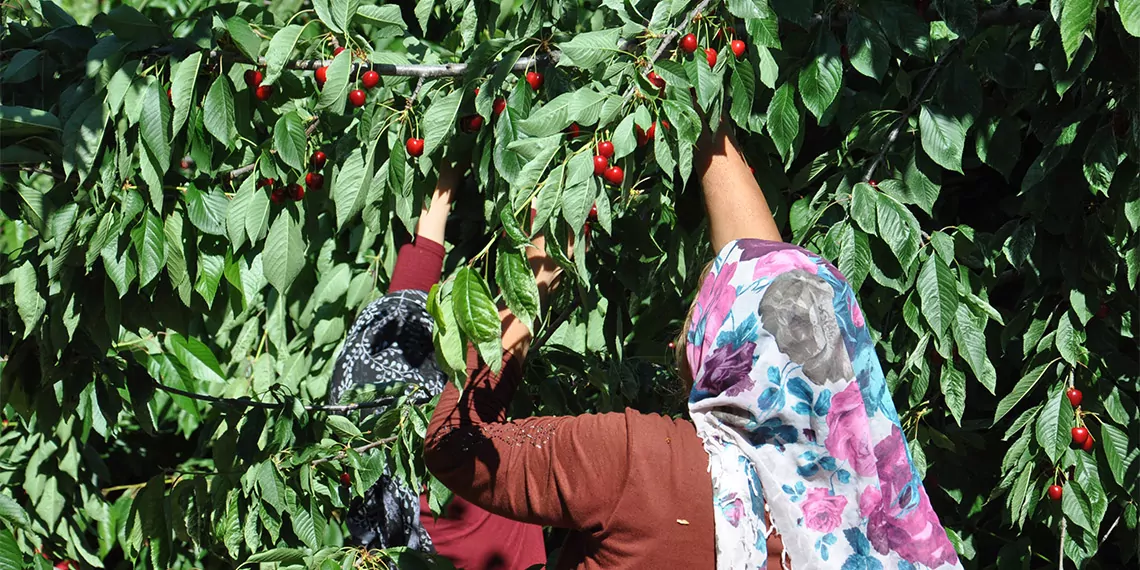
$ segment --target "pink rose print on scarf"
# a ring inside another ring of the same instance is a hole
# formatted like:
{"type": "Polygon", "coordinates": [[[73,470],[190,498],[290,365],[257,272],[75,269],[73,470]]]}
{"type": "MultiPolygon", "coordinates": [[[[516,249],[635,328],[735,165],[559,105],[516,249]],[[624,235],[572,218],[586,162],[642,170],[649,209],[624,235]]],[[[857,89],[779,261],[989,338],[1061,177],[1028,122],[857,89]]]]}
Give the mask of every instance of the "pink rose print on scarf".
{"type": "Polygon", "coordinates": [[[751,388],[755,383],[749,375],[753,365],[753,355],[756,349],[755,342],[745,342],[739,348],[728,344],[717,347],[712,354],[706,361],[704,367],[705,373],[698,385],[699,389],[713,393],[734,396],[751,388]]]}
{"type": "Polygon", "coordinates": [[[870,515],[867,536],[874,549],[882,555],[894,551],[909,561],[920,563],[931,568],[936,568],[943,564],[953,564],[957,562],[957,555],[931,506],[924,488],[919,483],[912,484],[913,476],[901,432],[897,426],[892,426],[891,434],[874,447],[877,458],[877,466],[882,487],[882,498],[880,504],[870,515]]]}
{"type": "Polygon", "coordinates": [[[812,274],[818,273],[818,268],[815,262],[799,251],[790,249],[783,249],[762,256],[754,266],[753,279],[775,276],[794,270],[799,269],[806,271],[812,274]]]}
{"type": "Polygon", "coordinates": [[[721,509],[727,521],[734,527],[739,526],[740,521],[744,516],[744,505],[742,500],[734,493],[732,493],[721,499],[721,509]]]}
{"type": "Polygon", "coordinates": [[[737,263],[727,263],[721,267],[720,271],[710,281],[706,280],[698,295],[697,302],[697,310],[694,316],[694,323],[704,322],[704,337],[699,345],[689,343],[687,353],[690,363],[696,370],[700,369],[701,355],[708,353],[737,296],[735,287],[731,282],[737,267],[737,263]]]}
{"type": "Polygon", "coordinates": [[[867,414],[864,407],[863,400],[857,383],[851,383],[842,391],[832,397],[831,406],[826,419],[829,432],[825,440],[825,446],[829,453],[837,459],[848,461],[856,473],[861,476],[874,475],[876,471],[875,458],[869,440],[870,434],[867,414]]]}
{"type": "Polygon", "coordinates": [[[857,328],[862,328],[865,324],[864,318],[860,307],[852,294],[848,293],[847,297],[852,321],[857,328]]]}
{"type": "Polygon", "coordinates": [[[833,495],[830,490],[823,488],[814,488],[809,490],[803,502],[802,507],[806,526],[810,529],[823,533],[833,532],[842,523],[842,513],[848,502],[846,497],[833,495]]]}
{"type": "Polygon", "coordinates": [[[881,492],[876,486],[868,485],[861,494],[859,498],[860,517],[867,518],[880,506],[882,496],[881,492]]]}

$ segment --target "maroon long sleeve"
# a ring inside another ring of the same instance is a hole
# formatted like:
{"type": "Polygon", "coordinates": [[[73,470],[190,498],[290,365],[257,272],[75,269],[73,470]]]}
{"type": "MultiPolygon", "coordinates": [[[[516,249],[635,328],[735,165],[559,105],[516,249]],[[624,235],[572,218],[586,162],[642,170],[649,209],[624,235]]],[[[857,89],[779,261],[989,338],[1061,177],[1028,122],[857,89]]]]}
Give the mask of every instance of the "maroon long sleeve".
{"type": "Polygon", "coordinates": [[[442,264],[445,251],[443,245],[421,236],[417,236],[414,242],[404,245],[399,251],[389,287],[389,292],[412,289],[427,291],[440,280],[442,272],[442,264]]]}
{"type": "Polygon", "coordinates": [[[506,409],[521,378],[521,363],[511,353],[505,354],[501,375],[493,374],[472,349],[468,357],[469,380],[461,398],[454,386],[445,387],[425,438],[425,461],[429,469],[456,494],[493,513],[523,521],[572,529],[559,561],[558,568],[609,569],[640,568],[715,568],[712,487],[707,471],[709,461],[692,423],[633,411],[595,415],[527,418],[506,422],[506,409]]]}
{"type": "MultiPolygon", "coordinates": [[[[521,570],[547,561],[542,527],[518,522],[492,514],[458,497],[452,500],[444,516],[436,520],[431,513],[426,494],[420,494],[420,521],[432,540],[437,552],[448,559],[460,570],[521,570]]],[[[427,291],[441,279],[444,246],[419,235],[414,242],[400,248],[389,288],[390,292],[412,289],[427,291]]]]}

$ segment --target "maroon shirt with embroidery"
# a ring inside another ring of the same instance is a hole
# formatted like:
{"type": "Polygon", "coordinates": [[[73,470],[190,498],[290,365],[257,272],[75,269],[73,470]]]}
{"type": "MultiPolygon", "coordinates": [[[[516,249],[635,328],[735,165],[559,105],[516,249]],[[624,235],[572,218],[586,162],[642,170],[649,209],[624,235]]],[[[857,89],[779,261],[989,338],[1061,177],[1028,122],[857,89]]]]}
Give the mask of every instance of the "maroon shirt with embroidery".
{"type": "MultiPolygon", "coordinates": [[[[438,553],[447,558],[460,570],[522,570],[537,564],[544,564],[546,560],[543,532],[540,526],[515,521],[490,513],[458,496],[454,497],[442,518],[435,519],[429,509],[426,494],[420,494],[421,522],[431,538],[438,553]]],[[[417,237],[414,243],[403,246],[399,252],[389,291],[413,289],[428,291],[441,277],[444,249],[442,245],[422,237],[417,237]]]]}

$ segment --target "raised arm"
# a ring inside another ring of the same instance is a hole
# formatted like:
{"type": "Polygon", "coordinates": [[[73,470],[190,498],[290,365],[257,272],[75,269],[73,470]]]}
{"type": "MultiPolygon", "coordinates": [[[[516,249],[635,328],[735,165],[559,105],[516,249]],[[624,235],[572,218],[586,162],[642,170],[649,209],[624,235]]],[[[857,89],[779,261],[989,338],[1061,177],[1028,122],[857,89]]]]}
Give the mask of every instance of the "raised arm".
{"type": "MultiPolygon", "coordinates": [[[[494,374],[473,349],[468,352],[468,381],[462,394],[449,384],[440,397],[425,439],[424,461],[431,472],[456,494],[490,512],[529,523],[583,530],[601,528],[613,513],[620,489],[614,483],[624,481],[628,468],[626,414],[585,415],[570,417],[535,417],[507,422],[507,409],[521,380],[523,360],[532,338],[526,326],[505,309],[500,312],[503,330],[504,361],[501,374],[494,374]]],[[[557,279],[556,264],[545,255],[541,238],[529,259],[543,296],[557,279]]]]}
{"type": "Polygon", "coordinates": [[[398,255],[389,289],[390,292],[411,289],[427,291],[440,280],[445,250],[443,246],[447,219],[451,209],[451,202],[461,180],[464,166],[445,159],[440,166],[440,174],[429,203],[422,211],[417,226],[416,237],[413,242],[402,247],[398,255]]]}
{"type": "Polygon", "coordinates": [[[718,132],[704,135],[699,143],[694,163],[694,170],[700,179],[710,223],[713,250],[718,251],[730,241],[746,238],[756,238],[774,241],[783,241],[765,197],[730,132],[726,122],[722,122],[718,132]]]}

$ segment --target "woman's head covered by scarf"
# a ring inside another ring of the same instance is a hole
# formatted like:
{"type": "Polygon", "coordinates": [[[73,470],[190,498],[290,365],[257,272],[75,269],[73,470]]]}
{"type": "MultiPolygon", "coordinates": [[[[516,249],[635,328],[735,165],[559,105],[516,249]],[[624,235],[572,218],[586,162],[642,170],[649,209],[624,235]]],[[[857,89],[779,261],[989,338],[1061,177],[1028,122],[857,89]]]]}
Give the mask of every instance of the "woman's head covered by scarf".
{"type": "Polygon", "coordinates": [[[685,332],[684,360],[694,375],[689,402],[690,413],[710,459],[709,469],[713,484],[718,568],[763,568],[766,563],[765,535],[778,529],[790,558],[812,568],[839,569],[848,567],[911,570],[922,568],[960,568],[955,552],[932,507],[913,463],[869,333],[851,288],[837,269],[810,252],[788,244],[758,240],[739,240],[725,245],[704,277],[685,332]],[[774,530],[766,527],[764,512],[769,509],[774,530]]]}

